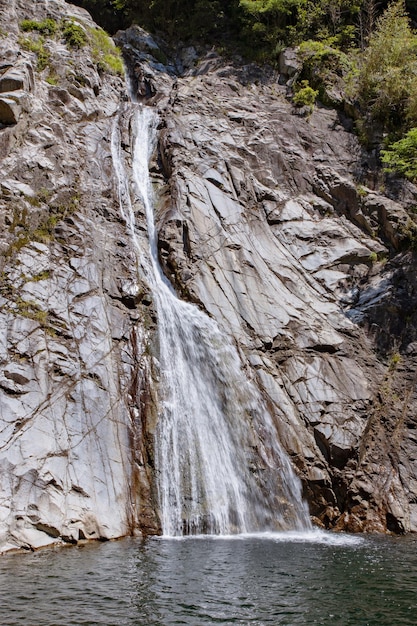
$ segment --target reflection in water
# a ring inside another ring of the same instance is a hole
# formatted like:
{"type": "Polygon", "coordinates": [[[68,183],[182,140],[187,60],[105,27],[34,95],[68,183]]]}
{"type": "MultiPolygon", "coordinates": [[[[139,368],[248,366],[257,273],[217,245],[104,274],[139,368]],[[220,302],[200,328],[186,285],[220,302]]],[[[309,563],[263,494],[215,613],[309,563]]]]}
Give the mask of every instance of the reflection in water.
{"type": "MultiPolygon", "coordinates": [[[[127,623],[146,624],[150,626],[164,626],[158,595],[158,580],[160,576],[161,564],[160,554],[154,548],[154,544],[148,541],[144,541],[139,543],[137,550],[132,552],[130,559],[132,576],[132,592],[131,601],[134,608],[133,614],[140,617],[140,621],[125,622],[127,623]]],[[[171,582],[166,581],[167,588],[171,582]]]]}
{"type": "Polygon", "coordinates": [[[369,626],[414,626],[417,607],[417,538],[358,538],[316,533],[283,537],[271,535],[229,538],[207,538],[130,540],[61,550],[47,550],[38,553],[3,557],[0,561],[0,623],[4,626],[76,626],[91,625],[168,626],[176,624],[195,626],[214,624],[225,626],[250,624],[258,626],[274,625],[369,626]]]}

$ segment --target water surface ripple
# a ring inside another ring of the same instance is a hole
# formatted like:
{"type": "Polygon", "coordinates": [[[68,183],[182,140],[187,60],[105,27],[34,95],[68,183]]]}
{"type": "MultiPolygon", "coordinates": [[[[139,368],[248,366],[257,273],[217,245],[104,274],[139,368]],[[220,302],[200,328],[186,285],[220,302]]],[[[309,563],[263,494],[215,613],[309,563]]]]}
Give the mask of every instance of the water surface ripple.
{"type": "Polygon", "coordinates": [[[417,538],[345,537],[339,535],[291,533],[228,538],[205,538],[129,540],[60,550],[46,550],[31,554],[5,556],[0,559],[0,623],[4,626],[63,626],[106,625],[165,626],[177,624],[196,626],[209,624],[228,625],[262,625],[383,626],[415,625],[417,612],[417,538]]]}

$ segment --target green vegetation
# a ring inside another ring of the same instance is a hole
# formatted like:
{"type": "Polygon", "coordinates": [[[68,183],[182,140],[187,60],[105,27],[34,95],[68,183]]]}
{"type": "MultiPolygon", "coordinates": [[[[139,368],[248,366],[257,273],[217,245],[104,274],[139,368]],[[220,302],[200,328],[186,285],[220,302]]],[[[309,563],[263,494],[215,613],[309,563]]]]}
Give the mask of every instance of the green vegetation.
{"type": "Polygon", "coordinates": [[[51,196],[51,191],[45,187],[41,187],[34,196],[27,196],[25,197],[31,206],[35,207],[39,207],[43,204],[47,203],[51,196]]]}
{"type": "Polygon", "coordinates": [[[13,210],[12,219],[8,229],[10,233],[14,238],[7,249],[2,254],[6,257],[12,257],[31,242],[36,241],[47,244],[53,240],[55,236],[55,228],[60,221],[76,211],[79,205],[79,197],[77,193],[73,193],[64,204],[55,204],[50,201],[51,193],[47,188],[40,188],[34,197],[25,196],[26,205],[15,206],[13,210]],[[40,214],[36,217],[30,219],[28,205],[36,209],[40,209],[40,214]]]}
{"type": "Polygon", "coordinates": [[[397,352],[396,352],[391,355],[389,365],[389,369],[392,370],[396,369],[396,367],[400,364],[401,360],[401,355],[397,352]]]}
{"type": "Polygon", "coordinates": [[[47,326],[48,315],[47,311],[42,310],[36,302],[32,301],[26,301],[19,297],[18,297],[15,302],[19,314],[23,316],[38,322],[42,327],[47,326]]]}
{"type": "Polygon", "coordinates": [[[46,280],[50,278],[51,274],[50,270],[44,270],[42,271],[28,279],[34,282],[39,282],[43,280],[46,280]]]}
{"type": "MultiPolygon", "coordinates": [[[[12,300],[13,304],[6,307],[7,309],[27,318],[37,322],[49,335],[55,335],[54,329],[49,325],[48,312],[41,308],[35,301],[29,300],[24,300],[21,296],[16,294],[16,287],[11,281],[7,272],[0,273],[0,294],[7,299],[12,300]]],[[[21,279],[25,282],[31,280],[37,282],[49,278],[50,274],[48,269],[30,278],[22,274],[21,279]]]]}
{"type": "Polygon", "coordinates": [[[356,33],[355,23],[360,12],[361,0],[240,0],[239,6],[242,12],[242,19],[244,26],[241,32],[244,38],[254,43],[264,54],[269,55],[272,61],[277,51],[275,45],[278,40],[287,44],[296,45],[308,39],[313,39],[327,42],[334,46],[349,47],[355,39],[356,33]]]}
{"type": "Polygon", "coordinates": [[[70,47],[75,48],[81,48],[86,45],[88,40],[86,32],[84,28],[72,20],[65,20],[62,24],[62,34],[65,41],[70,47]]]}
{"type": "Polygon", "coordinates": [[[308,81],[304,80],[293,96],[293,100],[294,104],[298,107],[302,107],[306,106],[312,111],[318,95],[318,91],[309,86],[308,81]]]}
{"type": "Polygon", "coordinates": [[[93,59],[97,63],[99,68],[114,74],[123,75],[124,69],[123,63],[119,49],[114,44],[112,40],[104,30],[97,28],[92,28],[88,30],[93,59]]]}
{"type": "Polygon", "coordinates": [[[313,87],[318,90],[318,97],[325,103],[334,104],[328,101],[328,91],[334,87],[339,85],[340,90],[345,91],[357,72],[357,62],[356,55],[352,50],[349,54],[338,48],[325,42],[312,40],[308,40],[301,43],[298,50],[298,55],[302,65],[301,80],[308,80],[313,87]]]}
{"type": "Polygon", "coordinates": [[[42,21],[30,20],[28,19],[24,20],[20,23],[20,27],[22,31],[27,32],[36,31],[42,35],[51,37],[55,35],[58,29],[58,25],[56,21],[50,18],[48,18],[42,21]]]}
{"type": "Polygon", "coordinates": [[[389,145],[387,149],[381,151],[381,159],[386,171],[391,172],[397,172],[413,182],[417,182],[417,128],[412,128],[403,138],[389,145]]]}
{"type": "Polygon", "coordinates": [[[366,198],[368,194],[368,192],[362,185],[358,185],[356,191],[359,198],[366,198]]]}
{"type": "Polygon", "coordinates": [[[30,20],[23,20],[20,24],[20,29],[26,33],[31,33],[31,36],[21,36],[19,42],[22,48],[35,53],[37,57],[37,70],[42,71],[48,68],[49,74],[46,80],[50,85],[58,84],[59,78],[52,63],[50,51],[45,47],[45,38],[51,39],[61,37],[69,47],[75,50],[90,45],[92,57],[100,71],[105,71],[123,76],[124,68],[120,52],[107,33],[100,28],[85,27],[74,20],[64,20],[59,23],[49,18],[42,21],[30,20]]]}
{"type": "Polygon", "coordinates": [[[56,75],[52,73],[46,78],[46,82],[52,86],[54,86],[58,85],[59,81],[59,77],[56,75]]]}
{"type": "Polygon", "coordinates": [[[40,72],[44,70],[49,65],[50,61],[50,54],[48,50],[44,47],[44,39],[42,35],[36,39],[31,39],[27,37],[19,37],[19,45],[24,49],[34,53],[37,55],[37,62],[36,69],[40,72]]]}
{"type": "Polygon", "coordinates": [[[401,238],[402,249],[409,249],[413,250],[417,252],[417,223],[408,215],[407,221],[401,225],[398,231],[401,238]]]}

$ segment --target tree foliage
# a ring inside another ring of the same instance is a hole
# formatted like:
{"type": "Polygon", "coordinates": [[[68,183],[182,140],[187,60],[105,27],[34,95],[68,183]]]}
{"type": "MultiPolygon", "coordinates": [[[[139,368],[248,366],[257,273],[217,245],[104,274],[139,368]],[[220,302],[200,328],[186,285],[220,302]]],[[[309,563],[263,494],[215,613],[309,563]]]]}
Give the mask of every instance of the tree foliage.
{"type": "MultiPolygon", "coordinates": [[[[386,7],[389,0],[103,0],[71,0],[90,11],[97,22],[111,33],[134,22],[153,32],[158,32],[167,39],[228,45],[234,50],[238,49],[250,57],[260,60],[274,61],[282,46],[300,43],[308,39],[314,39],[346,50],[353,45],[365,48],[375,25],[377,17],[386,7]]],[[[417,16],[416,0],[406,0],[408,9],[417,16]]]]}
{"type": "Polygon", "coordinates": [[[369,38],[369,44],[363,55],[362,62],[357,84],[357,92],[361,108],[365,115],[367,124],[379,124],[383,131],[395,133],[403,127],[417,124],[417,105],[415,99],[417,95],[417,37],[412,31],[403,1],[400,0],[391,4],[377,22],[376,28],[369,38]]]}
{"type": "Polygon", "coordinates": [[[381,150],[381,159],[386,171],[391,172],[397,172],[413,182],[417,182],[417,128],[411,128],[402,139],[393,143],[385,150],[381,150]]]}
{"type": "Polygon", "coordinates": [[[341,43],[344,38],[351,39],[354,28],[353,22],[360,9],[361,0],[246,0],[240,0],[240,6],[254,31],[266,32],[267,39],[280,38],[287,42],[298,43],[304,39],[317,38],[322,40],[331,37],[339,38],[341,43]]]}
{"type": "Polygon", "coordinates": [[[129,26],[129,18],[121,6],[117,9],[117,3],[113,0],[71,0],[71,3],[82,7],[89,11],[96,22],[110,34],[114,34],[118,30],[129,26]]]}

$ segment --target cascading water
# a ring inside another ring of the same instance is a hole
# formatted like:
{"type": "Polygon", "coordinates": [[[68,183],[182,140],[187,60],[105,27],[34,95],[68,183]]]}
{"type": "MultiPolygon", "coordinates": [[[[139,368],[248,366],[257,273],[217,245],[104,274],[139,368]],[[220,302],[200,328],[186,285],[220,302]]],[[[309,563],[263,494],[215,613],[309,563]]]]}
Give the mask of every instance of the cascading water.
{"type": "Polygon", "coordinates": [[[112,141],[113,159],[118,178],[121,209],[137,249],[140,268],[153,293],[157,309],[160,353],[159,413],[155,437],[155,465],[161,523],[163,535],[174,536],[189,534],[225,534],[288,529],[305,530],[311,527],[307,511],[301,497],[300,484],[278,443],[276,430],[259,394],[244,373],[237,350],[213,320],[195,306],[179,300],[159,265],[156,233],[153,214],[153,196],[149,172],[149,163],[155,144],[157,118],[153,110],[148,106],[132,105],[134,120],[133,171],[136,190],[146,210],[150,256],[140,248],[135,232],[135,219],[131,204],[127,179],[120,152],[120,140],[116,126],[112,141]]]}

